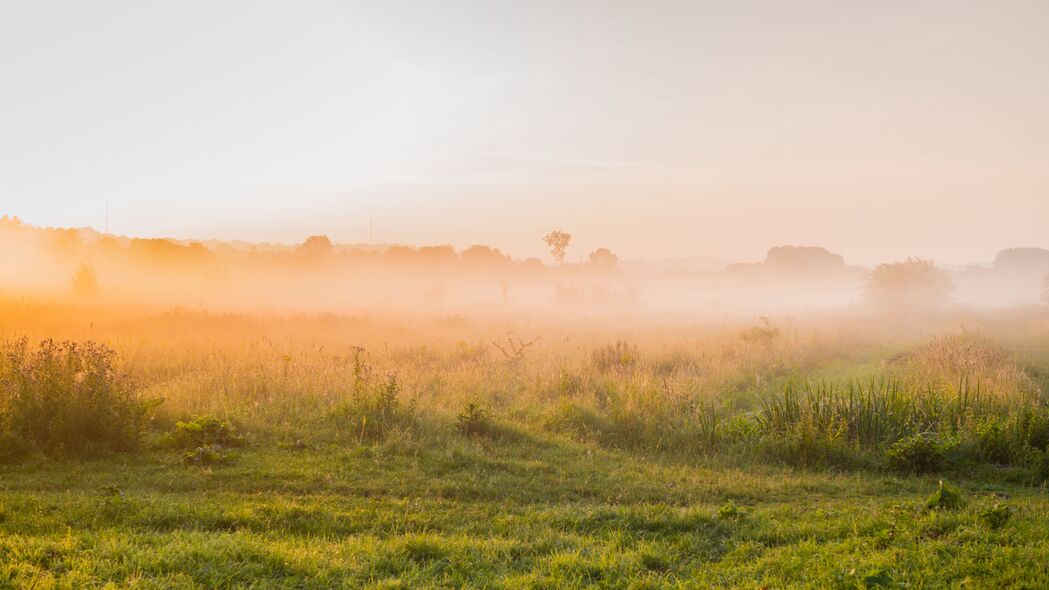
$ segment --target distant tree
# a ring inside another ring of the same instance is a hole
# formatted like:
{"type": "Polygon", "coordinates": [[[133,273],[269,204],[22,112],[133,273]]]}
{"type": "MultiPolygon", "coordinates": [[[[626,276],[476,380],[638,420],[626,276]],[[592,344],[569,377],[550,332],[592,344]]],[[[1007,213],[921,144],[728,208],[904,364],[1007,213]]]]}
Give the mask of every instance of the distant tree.
{"type": "Polygon", "coordinates": [[[609,269],[616,267],[619,260],[618,256],[608,249],[603,247],[591,252],[588,256],[589,263],[594,266],[609,269]]]}
{"type": "Polygon", "coordinates": [[[327,236],[319,235],[315,235],[307,238],[304,243],[297,247],[296,252],[302,254],[310,256],[323,256],[330,255],[334,248],[332,243],[327,236]]]}
{"type": "Polygon", "coordinates": [[[106,255],[112,255],[121,252],[122,248],[121,242],[111,236],[106,236],[97,241],[94,246],[97,251],[106,255]]]}
{"type": "Polygon", "coordinates": [[[510,258],[500,252],[497,248],[481,245],[474,245],[464,250],[460,255],[460,259],[465,266],[473,268],[488,268],[501,266],[511,262],[510,258]]]}
{"type": "Polygon", "coordinates": [[[1035,272],[1041,274],[1049,272],[1049,250],[1039,248],[1028,247],[1024,248],[1011,248],[1000,251],[996,255],[992,267],[997,270],[1024,272],[1035,272]]]}
{"type": "Polygon", "coordinates": [[[426,246],[419,248],[418,253],[419,260],[431,267],[454,265],[459,262],[459,257],[453,247],[448,245],[442,245],[440,246],[426,246]]]}
{"type": "Polygon", "coordinates": [[[98,282],[96,273],[93,267],[87,263],[81,263],[75,272],[72,278],[71,285],[74,293],[80,296],[90,296],[96,294],[98,290],[98,282]]]}
{"type": "Polygon", "coordinates": [[[781,270],[789,272],[818,272],[839,271],[845,268],[844,258],[840,255],[832,253],[822,247],[804,246],[782,246],[771,248],[767,253],[764,263],[765,268],[781,270]]]}
{"type": "Polygon", "coordinates": [[[563,265],[567,249],[572,237],[570,234],[557,230],[555,230],[543,237],[544,242],[550,247],[552,256],[557,260],[559,264],[563,265]]]}
{"type": "Polygon", "coordinates": [[[417,251],[410,247],[401,245],[393,245],[386,249],[382,254],[383,260],[395,266],[404,266],[409,265],[417,261],[417,251]]]}
{"type": "Polygon", "coordinates": [[[954,288],[954,284],[946,273],[936,267],[932,261],[918,258],[909,258],[904,261],[878,265],[869,276],[865,290],[865,296],[870,302],[883,308],[899,311],[929,311],[941,308],[949,302],[949,296],[954,288]]]}

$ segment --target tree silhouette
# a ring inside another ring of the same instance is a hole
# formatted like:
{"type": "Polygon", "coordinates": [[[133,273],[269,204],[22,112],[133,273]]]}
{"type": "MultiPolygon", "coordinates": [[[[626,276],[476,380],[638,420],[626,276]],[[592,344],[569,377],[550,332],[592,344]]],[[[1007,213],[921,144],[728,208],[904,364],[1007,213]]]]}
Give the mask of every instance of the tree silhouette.
{"type": "Polygon", "coordinates": [[[567,248],[573,236],[560,230],[555,230],[543,237],[544,242],[550,247],[552,256],[563,266],[567,248]]]}
{"type": "Polygon", "coordinates": [[[315,235],[307,238],[304,243],[297,247],[296,252],[309,256],[326,256],[332,253],[334,247],[328,236],[319,235],[315,235]]]}
{"type": "Polygon", "coordinates": [[[932,261],[918,258],[909,258],[901,262],[880,264],[872,272],[865,287],[865,295],[870,302],[883,308],[898,311],[929,311],[944,307],[949,301],[949,294],[955,287],[948,275],[936,267],[932,261]]]}
{"type": "Polygon", "coordinates": [[[588,256],[589,263],[594,266],[597,267],[609,269],[614,268],[618,265],[619,257],[607,248],[602,247],[591,252],[588,256]]]}
{"type": "Polygon", "coordinates": [[[96,273],[93,267],[87,263],[81,263],[73,275],[71,283],[74,293],[80,296],[91,296],[98,292],[98,282],[96,273]]]}

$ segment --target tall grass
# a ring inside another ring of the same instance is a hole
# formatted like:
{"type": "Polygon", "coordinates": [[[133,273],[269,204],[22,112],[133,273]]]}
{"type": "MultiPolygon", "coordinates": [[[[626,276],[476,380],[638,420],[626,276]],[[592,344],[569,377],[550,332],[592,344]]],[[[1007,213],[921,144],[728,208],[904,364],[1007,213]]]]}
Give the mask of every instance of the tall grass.
{"type": "Polygon", "coordinates": [[[756,329],[736,326],[611,327],[540,322],[530,318],[467,319],[417,316],[290,316],[99,308],[72,312],[63,308],[36,307],[31,320],[0,305],[5,334],[62,337],[100,342],[119,353],[107,356],[107,372],[125,375],[138,384],[137,399],[165,398],[154,423],[161,432],[195,416],[210,415],[232,421],[253,438],[325,439],[342,444],[372,444],[389,436],[418,437],[422,432],[455,437],[457,418],[470,403],[484,408],[488,419],[540,434],[633,451],[681,454],[685,457],[723,453],[805,464],[851,462],[850,456],[878,457],[895,443],[919,435],[957,441],[956,447],[989,462],[1024,462],[1030,453],[1045,451],[1045,414],[1037,383],[1011,352],[992,339],[964,334],[912,343],[886,340],[884,334],[846,324],[763,321],[756,329]],[[512,331],[535,343],[511,363],[488,343],[512,331]]]}

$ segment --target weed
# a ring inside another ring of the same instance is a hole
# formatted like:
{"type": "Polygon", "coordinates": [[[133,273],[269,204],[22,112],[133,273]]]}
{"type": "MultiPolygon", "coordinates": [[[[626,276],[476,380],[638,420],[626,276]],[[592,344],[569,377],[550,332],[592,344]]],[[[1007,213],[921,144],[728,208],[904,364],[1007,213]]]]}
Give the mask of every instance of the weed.
{"type": "Polygon", "coordinates": [[[159,404],[159,400],[147,402],[140,400],[129,378],[114,368],[115,351],[105,345],[93,342],[57,342],[47,339],[34,348],[24,339],[5,345],[0,365],[0,454],[13,455],[27,451],[40,451],[50,454],[83,454],[101,450],[130,451],[139,448],[152,410],[159,404]]]}
{"type": "Polygon", "coordinates": [[[964,499],[958,489],[940,479],[937,490],[928,499],[925,506],[927,510],[934,511],[948,511],[957,510],[964,507],[965,503],[964,499]]]}
{"type": "Polygon", "coordinates": [[[244,445],[246,441],[244,437],[237,434],[234,426],[228,421],[212,416],[198,416],[187,422],[177,422],[173,433],[169,434],[163,442],[168,447],[182,449],[193,449],[203,447],[234,447],[244,445]]]}
{"type": "Polygon", "coordinates": [[[190,465],[208,465],[225,463],[231,460],[231,456],[221,452],[220,447],[213,445],[205,445],[197,448],[188,452],[183,455],[183,463],[190,465]]]}
{"type": "Polygon", "coordinates": [[[1001,529],[1009,520],[1014,512],[1013,508],[1003,503],[997,501],[992,505],[984,509],[979,512],[979,516],[982,522],[993,530],[1001,529]]]}
{"type": "Polygon", "coordinates": [[[601,371],[625,371],[631,369],[638,363],[639,353],[637,348],[624,341],[617,341],[615,343],[596,350],[591,353],[591,362],[594,367],[601,371]]]}
{"type": "Polygon", "coordinates": [[[722,520],[737,520],[742,519],[745,513],[734,503],[732,501],[728,501],[717,509],[717,517],[722,520]]]}
{"type": "Polygon", "coordinates": [[[931,433],[921,433],[904,438],[892,444],[885,454],[885,463],[889,469],[897,472],[924,473],[935,472],[943,469],[947,464],[946,451],[947,446],[931,433]]]}
{"type": "Polygon", "coordinates": [[[464,436],[477,435],[485,436],[492,432],[492,423],[490,419],[489,412],[475,402],[469,402],[456,417],[456,430],[459,434],[464,436]]]}

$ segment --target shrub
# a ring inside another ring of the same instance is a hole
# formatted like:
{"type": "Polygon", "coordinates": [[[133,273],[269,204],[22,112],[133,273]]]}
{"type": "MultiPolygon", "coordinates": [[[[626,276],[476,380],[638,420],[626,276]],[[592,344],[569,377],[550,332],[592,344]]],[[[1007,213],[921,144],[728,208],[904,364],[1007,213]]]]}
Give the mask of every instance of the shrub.
{"type": "Polygon", "coordinates": [[[965,503],[960,491],[956,488],[945,482],[941,479],[938,484],[938,489],[929,498],[926,503],[927,510],[956,510],[963,507],[965,503]]]}
{"type": "Polygon", "coordinates": [[[857,447],[832,431],[824,431],[808,425],[803,425],[784,433],[772,433],[765,436],[760,446],[760,450],[766,459],[797,467],[816,468],[832,467],[846,469],[863,467],[866,459],[857,447]]]}
{"type": "Polygon", "coordinates": [[[38,451],[50,454],[80,454],[101,451],[132,451],[140,446],[149,417],[160,400],[146,402],[139,399],[129,378],[114,368],[115,352],[105,345],[93,342],[56,342],[48,339],[32,349],[25,338],[3,347],[3,358],[0,362],[0,453],[38,451]]]}
{"type": "Polygon", "coordinates": [[[183,463],[191,465],[207,465],[224,463],[230,461],[231,457],[227,454],[223,454],[215,445],[205,445],[188,452],[183,455],[183,463]]]}
{"type": "Polygon", "coordinates": [[[605,346],[592,352],[591,357],[592,366],[602,371],[624,371],[633,368],[637,363],[639,356],[638,348],[624,341],[618,341],[614,344],[605,346]]]}
{"type": "Polygon", "coordinates": [[[943,469],[946,464],[946,445],[938,440],[933,434],[923,433],[904,438],[892,444],[885,454],[886,465],[889,469],[899,472],[922,473],[934,472],[943,469]]]}
{"type": "Polygon", "coordinates": [[[1000,502],[996,502],[991,506],[986,508],[979,513],[980,520],[993,530],[1003,527],[1009,520],[1014,510],[1010,507],[1000,502]]]}
{"type": "Polygon", "coordinates": [[[744,515],[744,513],[737,505],[730,501],[728,501],[720,507],[717,512],[717,517],[722,520],[740,520],[744,515]]]}
{"type": "Polygon", "coordinates": [[[354,358],[354,375],[353,394],[347,401],[337,406],[331,414],[340,430],[357,440],[359,444],[384,440],[392,430],[399,428],[413,429],[416,425],[415,404],[402,405],[400,401],[400,385],[395,374],[387,375],[385,379],[378,380],[373,377],[370,367],[364,361],[363,350],[358,350],[354,358]]]}
{"type": "Polygon", "coordinates": [[[1017,437],[1023,446],[1039,450],[1046,450],[1049,446],[1049,411],[1043,406],[1025,407],[1012,417],[1012,423],[1017,433],[1017,437]]]}
{"type": "Polygon", "coordinates": [[[229,422],[213,416],[199,416],[187,422],[177,422],[173,433],[168,436],[167,442],[169,446],[181,449],[191,449],[203,447],[233,447],[245,444],[245,438],[237,434],[233,425],[229,422]]]}
{"type": "Polygon", "coordinates": [[[1049,451],[1036,451],[1031,462],[1032,469],[1035,480],[1039,483],[1049,481],[1049,451]]]}
{"type": "Polygon", "coordinates": [[[772,346],[780,336],[780,330],[772,326],[768,318],[762,317],[760,320],[761,325],[744,329],[739,332],[740,338],[748,344],[764,348],[768,348],[772,346]]]}
{"type": "Polygon", "coordinates": [[[578,440],[600,439],[610,428],[608,421],[600,415],[592,410],[566,399],[554,405],[547,411],[543,421],[543,425],[545,429],[556,433],[567,434],[578,440]]]}
{"type": "Polygon", "coordinates": [[[474,435],[486,435],[490,433],[492,429],[492,425],[487,411],[476,403],[470,401],[457,416],[456,421],[456,429],[458,433],[465,436],[474,435]]]}
{"type": "Polygon", "coordinates": [[[976,444],[976,449],[980,459],[993,463],[1002,464],[1011,463],[1014,447],[1005,430],[1002,419],[997,417],[991,417],[975,427],[973,434],[976,444]]]}

